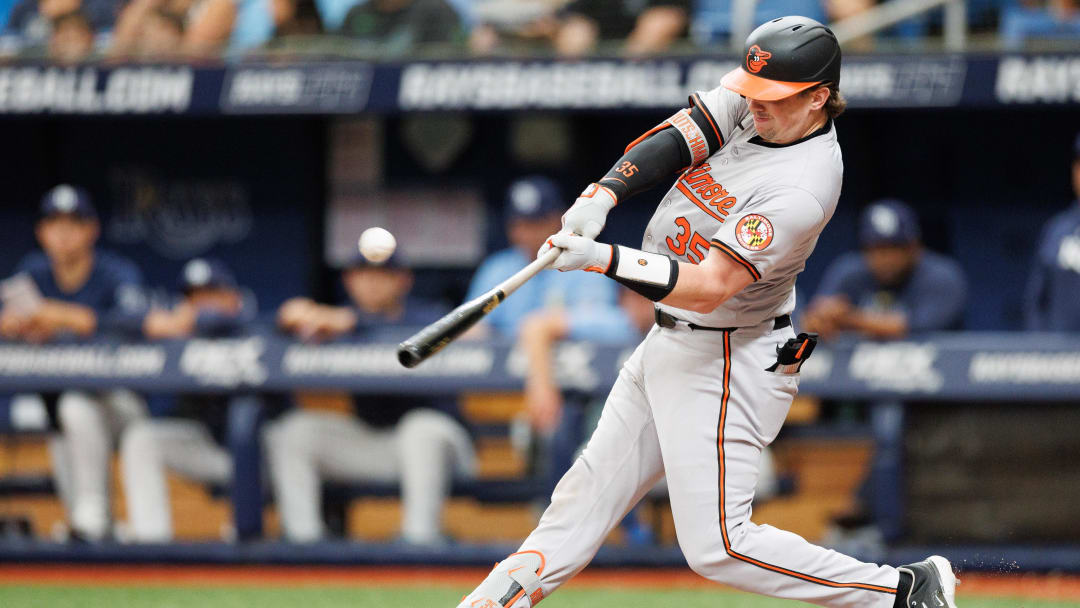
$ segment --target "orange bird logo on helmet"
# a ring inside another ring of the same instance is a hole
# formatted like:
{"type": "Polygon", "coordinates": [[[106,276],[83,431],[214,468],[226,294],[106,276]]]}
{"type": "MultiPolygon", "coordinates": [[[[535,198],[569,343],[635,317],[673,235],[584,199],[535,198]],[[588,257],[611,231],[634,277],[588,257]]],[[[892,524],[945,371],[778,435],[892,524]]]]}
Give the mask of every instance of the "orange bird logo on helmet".
{"type": "Polygon", "coordinates": [[[752,73],[757,73],[767,64],[767,60],[772,57],[772,53],[762,50],[758,45],[754,45],[749,48],[746,59],[747,69],[752,73]]]}

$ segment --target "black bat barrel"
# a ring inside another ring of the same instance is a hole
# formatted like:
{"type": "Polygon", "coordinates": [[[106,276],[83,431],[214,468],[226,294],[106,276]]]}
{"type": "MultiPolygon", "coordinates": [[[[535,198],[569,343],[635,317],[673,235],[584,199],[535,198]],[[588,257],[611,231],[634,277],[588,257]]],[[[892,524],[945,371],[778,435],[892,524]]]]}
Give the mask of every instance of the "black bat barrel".
{"type": "Polygon", "coordinates": [[[400,363],[407,368],[413,368],[443,348],[479,321],[501,303],[505,296],[502,291],[495,290],[461,305],[440,319],[425,327],[409,338],[399,344],[397,355],[400,363]]]}

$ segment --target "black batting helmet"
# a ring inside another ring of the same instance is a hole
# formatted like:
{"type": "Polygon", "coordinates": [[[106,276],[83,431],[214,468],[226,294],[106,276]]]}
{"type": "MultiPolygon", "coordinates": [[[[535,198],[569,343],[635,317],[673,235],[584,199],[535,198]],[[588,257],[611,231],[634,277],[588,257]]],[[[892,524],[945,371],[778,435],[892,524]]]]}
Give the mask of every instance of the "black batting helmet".
{"type": "Polygon", "coordinates": [[[838,41],[829,28],[810,18],[798,16],[786,16],[769,21],[755,29],[746,40],[746,53],[741,66],[726,74],[720,82],[723,86],[749,98],[767,101],[782,99],[818,84],[827,82],[839,85],[841,60],[841,53],[838,41]]]}

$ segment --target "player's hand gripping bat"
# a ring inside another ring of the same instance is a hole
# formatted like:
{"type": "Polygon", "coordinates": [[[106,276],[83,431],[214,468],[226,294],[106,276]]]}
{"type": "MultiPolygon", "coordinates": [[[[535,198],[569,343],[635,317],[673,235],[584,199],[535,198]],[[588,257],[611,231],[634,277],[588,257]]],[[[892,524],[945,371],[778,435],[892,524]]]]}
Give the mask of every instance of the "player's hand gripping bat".
{"type": "Polygon", "coordinates": [[[400,344],[398,348],[398,360],[404,367],[413,368],[443,348],[488,314],[523,284],[552,263],[563,250],[559,248],[551,248],[522,269],[483,295],[461,305],[440,319],[430,324],[400,344]]]}

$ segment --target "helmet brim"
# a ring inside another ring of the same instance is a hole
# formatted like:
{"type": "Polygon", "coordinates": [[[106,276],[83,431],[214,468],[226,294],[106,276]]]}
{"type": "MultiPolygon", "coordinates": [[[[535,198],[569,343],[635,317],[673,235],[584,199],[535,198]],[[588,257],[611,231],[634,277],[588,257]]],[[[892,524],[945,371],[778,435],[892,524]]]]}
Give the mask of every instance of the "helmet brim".
{"type": "Polygon", "coordinates": [[[821,83],[819,82],[788,82],[772,80],[760,77],[746,71],[741,67],[737,67],[721,78],[721,85],[728,89],[748,98],[761,101],[774,101],[783,99],[821,83]]]}

